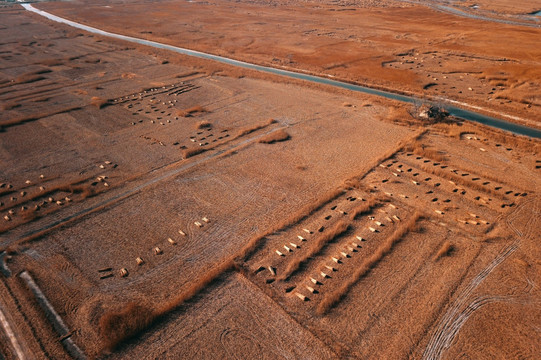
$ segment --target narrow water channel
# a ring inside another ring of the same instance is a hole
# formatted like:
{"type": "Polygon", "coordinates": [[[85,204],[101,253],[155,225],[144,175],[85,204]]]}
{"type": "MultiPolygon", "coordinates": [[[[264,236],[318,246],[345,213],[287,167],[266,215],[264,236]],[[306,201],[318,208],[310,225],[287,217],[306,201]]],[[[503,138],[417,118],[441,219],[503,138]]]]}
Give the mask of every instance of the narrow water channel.
{"type": "MultiPolygon", "coordinates": [[[[62,18],[52,14],[35,8],[30,4],[21,4],[26,10],[31,11],[54,21],[65,24],[93,33],[139,44],[172,51],[185,55],[211,60],[235,66],[244,68],[311,82],[328,85],[353,91],[360,92],[383,97],[407,103],[418,103],[427,101],[416,97],[398,94],[390,92],[339,81],[327,78],[259,65],[249,63],[224,57],[178,47],[157,42],[133,37],[109,32],[62,18]]],[[[541,130],[514,123],[450,105],[444,103],[443,106],[451,115],[461,119],[472,121],[496,128],[512,132],[516,134],[537,138],[541,138],[541,130]]]]}

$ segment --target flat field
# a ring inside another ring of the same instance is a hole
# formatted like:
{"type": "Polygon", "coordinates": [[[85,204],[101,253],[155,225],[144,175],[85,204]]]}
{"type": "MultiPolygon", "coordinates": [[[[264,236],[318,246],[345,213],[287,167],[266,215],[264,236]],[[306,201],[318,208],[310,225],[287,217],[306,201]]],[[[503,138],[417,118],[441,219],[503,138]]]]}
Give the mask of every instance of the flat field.
{"type": "MultiPolygon", "coordinates": [[[[541,345],[540,263],[541,142],[451,118],[441,122],[420,120],[416,106],[239,69],[112,40],[53,23],[12,4],[0,9],[0,359],[41,358],[160,359],[164,358],[301,359],[378,359],[535,358],[541,345]]],[[[390,2],[357,4],[350,12],[346,6],[312,2],[291,4],[289,10],[267,3],[191,2],[116,3],[44,3],[39,6],[97,27],[266,64],[275,63],[319,73],[341,53],[347,53],[357,33],[366,37],[356,45],[365,53],[361,62],[357,50],[350,52],[352,58],[324,71],[339,77],[420,94],[427,69],[398,69],[412,60],[439,68],[438,61],[466,58],[461,72],[448,71],[449,84],[470,87],[485,80],[473,67],[508,69],[508,80],[531,68],[532,80],[514,88],[502,80],[501,90],[518,97],[520,86],[535,100],[503,102],[457,93],[449,98],[512,114],[531,122],[539,113],[535,37],[539,29],[509,27],[518,60],[497,62],[513,51],[497,48],[482,58],[474,54],[486,51],[471,41],[475,27],[491,33],[491,25],[458,18],[444,21],[465,22],[461,48],[452,28],[448,36],[454,50],[443,50],[437,30],[431,38],[419,24],[404,38],[390,37],[406,14],[434,18],[442,14],[418,5],[390,2]],[[303,30],[316,26],[329,31],[330,24],[352,30],[350,41],[303,30]],[[379,34],[364,33],[364,26],[379,34]],[[251,32],[244,21],[253,21],[251,32]],[[275,50],[274,59],[263,59],[275,50]]]]}

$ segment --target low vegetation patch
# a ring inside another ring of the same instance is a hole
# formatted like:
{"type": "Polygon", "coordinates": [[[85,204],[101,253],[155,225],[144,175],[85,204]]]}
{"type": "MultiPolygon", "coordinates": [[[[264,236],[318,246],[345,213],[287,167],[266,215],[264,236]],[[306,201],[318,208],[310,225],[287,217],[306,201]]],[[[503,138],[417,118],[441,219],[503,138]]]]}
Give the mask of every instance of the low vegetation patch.
{"type": "Polygon", "coordinates": [[[259,143],[272,144],[276,142],[280,142],[285,141],[290,139],[290,136],[285,130],[282,129],[275,131],[265,136],[259,140],[259,143]]]}
{"type": "Polygon", "coordinates": [[[200,113],[205,113],[209,111],[204,108],[204,107],[197,105],[199,106],[194,106],[190,108],[182,110],[178,110],[177,113],[178,116],[185,117],[190,117],[200,113]]]}
{"type": "Polygon", "coordinates": [[[317,308],[317,313],[321,315],[326,313],[336,304],[345,297],[353,285],[357,283],[357,281],[369,273],[371,269],[377,265],[392,249],[394,245],[398,242],[409,232],[417,229],[417,222],[421,217],[420,212],[416,212],[408,220],[400,224],[397,228],[376,250],[373,254],[366,259],[350,278],[346,279],[342,285],[336,290],[325,296],[319,304],[317,308]]]}
{"type": "Polygon", "coordinates": [[[430,147],[418,140],[416,140],[404,146],[404,151],[411,152],[415,153],[415,154],[432,160],[436,162],[441,162],[445,160],[445,156],[438,151],[430,147]]]}
{"type": "Polygon", "coordinates": [[[441,247],[434,257],[434,261],[436,261],[445,256],[448,256],[454,249],[453,245],[448,241],[445,241],[442,245],[441,247]]]}
{"type": "Polygon", "coordinates": [[[206,149],[201,147],[193,147],[191,148],[183,149],[182,154],[184,158],[185,159],[186,159],[204,152],[206,151],[206,149]]]}
{"type": "Polygon", "coordinates": [[[276,224],[271,228],[266,231],[252,237],[237,255],[237,261],[241,261],[245,260],[255,251],[262,240],[267,236],[279,230],[282,230],[307,218],[322,207],[343,194],[344,190],[342,188],[338,188],[323,195],[319,198],[298,211],[292,214],[286,219],[281,222],[276,224]]]}
{"type": "Polygon", "coordinates": [[[204,288],[226,272],[234,268],[234,264],[232,260],[228,260],[211,269],[211,270],[199,278],[194,280],[188,287],[175,297],[173,297],[166,303],[160,307],[152,308],[133,302],[128,303],[123,307],[119,309],[107,312],[99,319],[99,332],[103,342],[103,351],[113,351],[120,345],[162,319],[167,314],[177,309],[204,289],[204,288]]]}
{"type": "Polygon", "coordinates": [[[263,123],[249,127],[241,128],[236,136],[239,137],[246,135],[263,128],[277,122],[273,119],[269,119],[263,123]]]}
{"type": "Polygon", "coordinates": [[[135,335],[149,326],[153,322],[156,317],[156,312],[135,302],[132,302],[127,304],[121,309],[105,313],[99,320],[99,330],[103,340],[103,345],[105,350],[110,351],[114,350],[121,342],[135,335]]]}
{"type": "Polygon", "coordinates": [[[99,109],[100,109],[108,105],[108,100],[104,99],[100,97],[92,97],[91,100],[91,105],[95,106],[99,109]]]}
{"type": "Polygon", "coordinates": [[[349,216],[352,221],[356,219],[358,216],[370,213],[377,206],[378,206],[381,201],[383,201],[383,198],[379,197],[373,197],[362,203],[351,211],[349,216]]]}
{"type": "Polygon", "coordinates": [[[204,120],[202,121],[198,121],[200,122],[196,123],[195,128],[198,129],[210,128],[213,125],[208,121],[204,120]]]}
{"type": "Polygon", "coordinates": [[[21,105],[22,104],[12,101],[8,102],[6,102],[2,104],[2,110],[6,110],[5,111],[20,107],[21,105]]]}
{"type": "Polygon", "coordinates": [[[290,276],[296,271],[298,270],[301,265],[320,252],[324,248],[326,244],[332,241],[340,236],[349,230],[350,224],[343,220],[341,220],[336,223],[323,234],[319,237],[314,240],[308,252],[304,253],[301,257],[294,258],[288,265],[284,272],[283,272],[279,278],[281,280],[287,279],[290,276]]]}

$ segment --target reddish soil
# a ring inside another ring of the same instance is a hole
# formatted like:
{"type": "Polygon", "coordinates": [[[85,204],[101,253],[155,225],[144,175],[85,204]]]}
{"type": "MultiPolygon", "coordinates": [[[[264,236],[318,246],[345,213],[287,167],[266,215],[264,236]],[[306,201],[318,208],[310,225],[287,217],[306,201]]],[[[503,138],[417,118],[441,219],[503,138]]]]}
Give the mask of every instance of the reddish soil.
{"type": "MultiPolygon", "coordinates": [[[[28,358],[70,359],[68,339],[90,358],[301,358],[305,359],[382,358],[534,358],[541,346],[538,335],[541,262],[538,242],[541,180],[541,142],[451,119],[438,123],[415,118],[418,109],[372,97],[295,82],[96,37],[47,21],[14,6],[0,9],[0,163],[0,309],[13,329],[13,338],[0,326],[0,358],[15,359],[17,343],[28,358]],[[31,275],[69,330],[66,335],[56,331],[50,317],[19,275],[24,269],[31,275]]],[[[140,13],[160,12],[162,19],[151,35],[175,41],[177,32],[166,35],[166,20],[177,14],[186,27],[201,26],[199,33],[186,31],[176,44],[189,47],[214,31],[239,31],[238,39],[225,35],[221,42],[211,36],[197,43],[201,50],[225,54],[231,49],[249,49],[234,55],[259,62],[274,40],[278,58],[292,52],[293,66],[317,72],[334,57],[312,60],[311,51],[346,50],[351,41],[337,42],[331,35],[308,35],[306,51],[302,58],[294,32],[285,40],[279,32],[293,25],[291,12],[261,4],[159,2],[126,4],[124,14],[113,2],[98,19],[96,7],[77,8],[71,3],[48,3],[42,5],[114,30],[111,19],[128,34],[134,21],[150,21],[140,13]],[[253,43],[241,45],[245,39],[246,11],[261,11],[253,28],[253,43]],[[276,38],[259,39],[274,21],[276,38]],[[211,12],[216,24],[202,26],[211,12]],[[235,12],[239,22],[224,21],[235,12]]],[[[327,70],[339,76],[412,92],[421,83],[419,73],[380,64],[403,50],[384,50],[381,40],[400,24],[387,7],[366,4],[366,14],[355,6],[355,13],[378,29],[351,28],[356,32],[366,31],[367,61],[327,70]],[[383,74],[376,79],[369,69],[383,74]],[[368,40],[376,29],[382,33],[368,40]]],[[[353,17],[336,6],[297,3],[298,26],[347,26],[353,17]]],[[[524,36],[512,46],[535,57],[534,30],[508,27],[511,34],[524,36]]],[[[391,10],[432,17],[439,15],[421,7],[406,5],[391,10]]],[[[425,45],[439,37],[428,38],[421,25],[414,25],[411,34],[425,45]]],[[[468,63],[499,67],[489,58],[479,59],[471,50],[468,63]]],[[[524,59],[503,66],[511,73],[527,63],[524,59]]],[[[422,54],[424,62],[437,66],[438,54],[422,54]]],[[[456,18],[469,28],[496,29],[456,18]]],[[[520,109],[515,101],[490,109],[520,109]]],[[[405,63],[418,57],[415,52],[401,55],[405,63]]],[[[481,79],[464,76],[466,87],[481,79]]],[[[491,56],[503,56],[504,49],[493,49],[491,56]]],[[[468,97],[472,104],[482,104],[481,98],[468,97]]]]}

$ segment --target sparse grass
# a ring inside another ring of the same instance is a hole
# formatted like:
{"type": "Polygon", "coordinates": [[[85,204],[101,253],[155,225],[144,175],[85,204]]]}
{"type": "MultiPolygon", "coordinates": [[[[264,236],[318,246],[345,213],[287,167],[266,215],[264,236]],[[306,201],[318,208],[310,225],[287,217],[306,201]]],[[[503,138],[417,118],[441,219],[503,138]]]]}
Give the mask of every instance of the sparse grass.
{"type": "Polygon", "coordinates": [[[369,256],[353,274],[350,278],[346,279],[340,287],[334,291],[327,294],[318,305],[316,311],[321,315],[326,313],[337,303],[346,296],[352,286],[358,282],[363,277],[369,273],[371,269],[379,263],[383,257],[391,251],[394,245],[404,237],[404,235],[411,231],[415,231],[417,228],[417,222],[421,217],[420,212],[415,212],[408,220],[400,224],[392,234],[387,238],[382,243],[371,256],[369,256]]]}
{"type": "Polygon", "coordinates": [[[275,131],[265,136],[257,141],[260,143],[268,144],[272,144],[276,142],[280,142],[285,141],[290,139],[290,135],[283,129],[282,129],[275,131]]]}
{"type": "Polygon", "coordinates": [[[334,240],[349,230],[350,224],[344,220],[340,220],[314,240],[311,240],[311,244],[307,252],[304,253],[300,256],[295,258],[289,263],[287,267],[284,271],[279,277],[280,280],[284,280],[291,276],[294,272],[298,270],[301,264],[305,263],[311,258],[316,255],[324,248],[326,244],[334,240]]]}
{"type": "Polygon", "coordinates": [[[445,241],[442,245],[441,247],[435,255],[433,259],[435,261],[436,261],[445,256],[447,256],[453,251],[454,247],[449,241],[445,241]]]}

